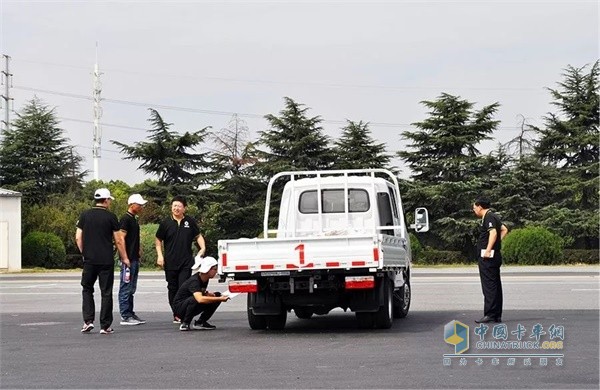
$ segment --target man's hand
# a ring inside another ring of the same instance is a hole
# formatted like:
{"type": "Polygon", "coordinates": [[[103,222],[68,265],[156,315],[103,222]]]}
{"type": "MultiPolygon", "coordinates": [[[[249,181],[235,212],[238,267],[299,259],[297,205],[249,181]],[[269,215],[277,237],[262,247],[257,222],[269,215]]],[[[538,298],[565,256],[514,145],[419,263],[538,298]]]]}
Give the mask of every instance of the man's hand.
{"type": "Polygon", "coordinates": [[[157,264],[160,268],[164,268],[164,257],[162,256],[158,256],[157,259],[157,264]]]}
{"type": "Polygon", "coordinates": [[[484,254],[483,257],[484,259],[488,259],[492,258],[491,251],[492,250],[486,249],[484,254]]]}
{"type": "Polygon", "coordinates": [[[131,267],[131,264],[129,259],[128,258],[126,259],[122,259],[121,262],[127,267],[131,267]]]}

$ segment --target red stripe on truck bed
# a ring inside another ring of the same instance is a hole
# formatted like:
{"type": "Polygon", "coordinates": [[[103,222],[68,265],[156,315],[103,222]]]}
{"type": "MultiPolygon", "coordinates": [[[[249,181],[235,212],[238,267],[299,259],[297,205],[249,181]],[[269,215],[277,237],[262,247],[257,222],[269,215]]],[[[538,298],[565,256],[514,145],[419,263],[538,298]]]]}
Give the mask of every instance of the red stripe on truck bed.
{"type": "Polygon", "coordinates": [[[379,249],[376,247],[374,247],[373,250],[373,260],[377,262],[379,261],[379,249]]]}
{"type": "Polygon", "coordinates": [[[259,267],[262,269],[274,269],[274,265],[272,264],[263,264],[259,267]]]}
{"type": "Polygon", "coordinates": [[[246,265],[236,265],[235,269],[238,270],[248,270],[249,267],[246,265]]]}

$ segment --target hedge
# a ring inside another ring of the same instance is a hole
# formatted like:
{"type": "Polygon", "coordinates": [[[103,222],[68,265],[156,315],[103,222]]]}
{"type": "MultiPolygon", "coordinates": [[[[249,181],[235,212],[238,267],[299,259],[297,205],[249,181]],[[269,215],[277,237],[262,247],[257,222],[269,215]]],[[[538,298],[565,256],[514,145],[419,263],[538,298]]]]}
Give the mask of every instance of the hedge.
{"type": "Polygon", "coordinates": [[[65,246],[59,237],[55,234],[51,233],[34,231],[26,235],[22,241],[22,265],[25,267],[63,268],[69,268],[66,259],[66,251],[65,246]]]}

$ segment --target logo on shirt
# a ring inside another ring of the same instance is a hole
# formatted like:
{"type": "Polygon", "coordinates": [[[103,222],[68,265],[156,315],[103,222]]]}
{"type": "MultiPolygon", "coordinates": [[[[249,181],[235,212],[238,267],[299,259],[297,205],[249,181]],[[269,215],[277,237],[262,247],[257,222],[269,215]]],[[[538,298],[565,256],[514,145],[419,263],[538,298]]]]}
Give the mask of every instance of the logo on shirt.
{"type": "Polygon", "coordinates": [[[493,227],[493,223],[491,222],[489,222],[489,226],[487,227],[492,228],[493,227]]]}
{"type": "Polygon", "coordinates": [[[189,223],[190,222],[186,221],[184,223],[184,228],[189,228],[189,223]]]}

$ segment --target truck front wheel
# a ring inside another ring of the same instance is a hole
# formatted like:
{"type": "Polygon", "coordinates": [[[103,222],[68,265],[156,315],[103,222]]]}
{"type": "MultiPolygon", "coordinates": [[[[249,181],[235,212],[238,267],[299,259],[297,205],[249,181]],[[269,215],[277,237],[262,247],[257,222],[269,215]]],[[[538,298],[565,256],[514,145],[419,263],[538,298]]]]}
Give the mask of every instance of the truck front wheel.
{"type": "Polygon", "coordinates": [[[266,316],[258,316],[253,313],[252,308],[256,299],[256,293],[248,293],[247,302],[247,308],[248,322],[251,329],[256,330],[263,330],[267,328],[267,323],[266,316]]]}
{"type": "Polygon", "coordinates": [[[407,280],[403,287],[398,290],[394,292],[394,318],[402,318],[406,317],[409,311],[411,300],[411,291],[410,284],[407,280]]]}
{"type": "Polygon", "coordinates": [[[388,279],[383,280],[383,295],[384,301],[382,306],[380,307],[375,316],[375,320],[377,327],[385,329],[391,328],[393,321],[393,283],[388,279]]]}

